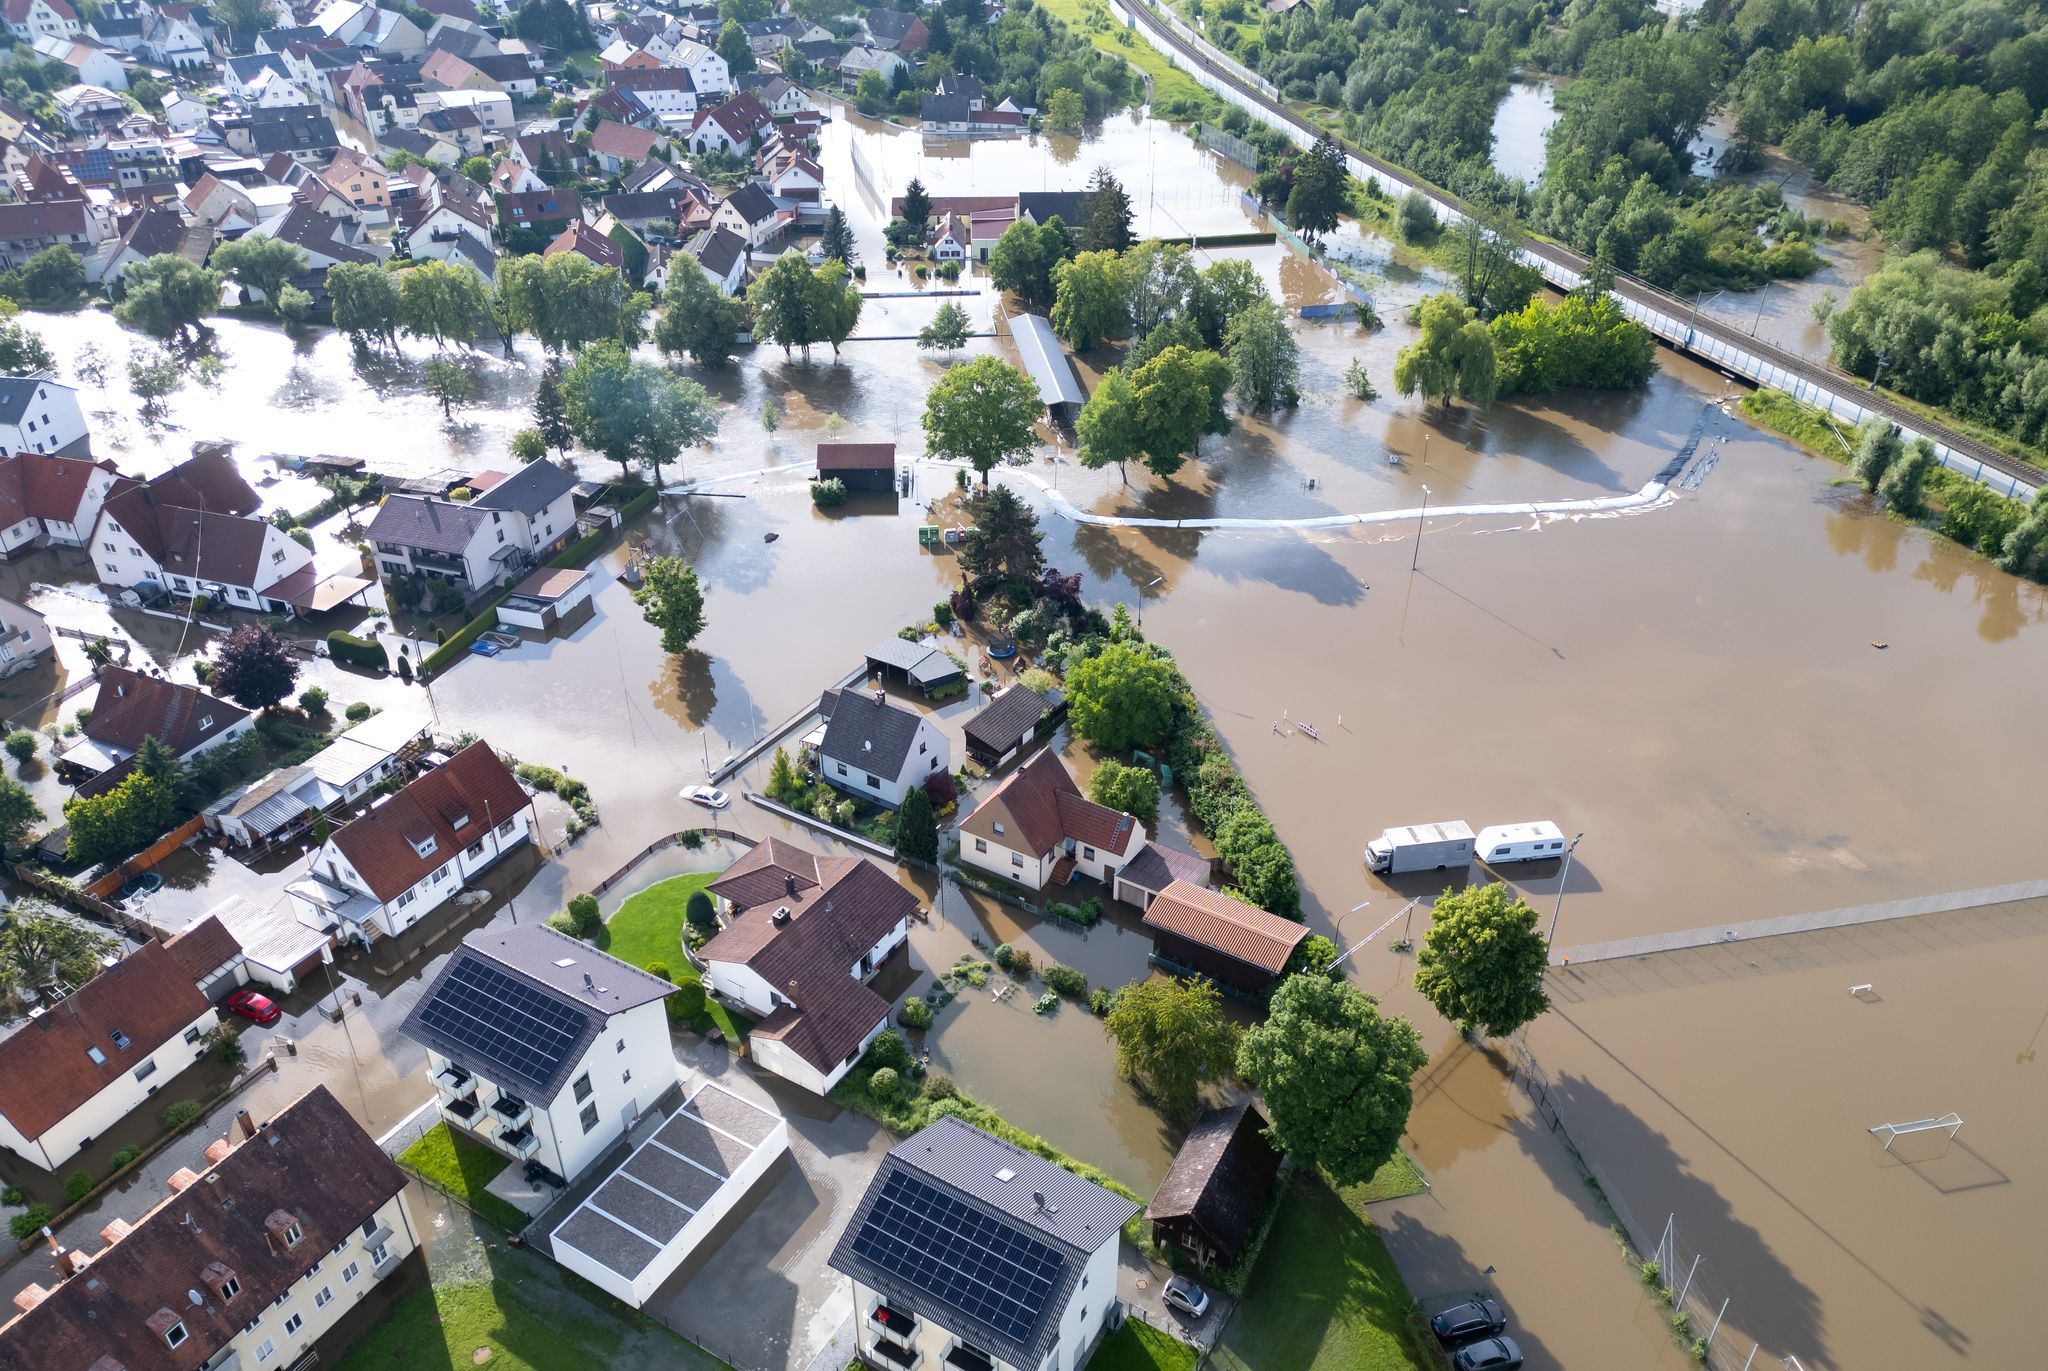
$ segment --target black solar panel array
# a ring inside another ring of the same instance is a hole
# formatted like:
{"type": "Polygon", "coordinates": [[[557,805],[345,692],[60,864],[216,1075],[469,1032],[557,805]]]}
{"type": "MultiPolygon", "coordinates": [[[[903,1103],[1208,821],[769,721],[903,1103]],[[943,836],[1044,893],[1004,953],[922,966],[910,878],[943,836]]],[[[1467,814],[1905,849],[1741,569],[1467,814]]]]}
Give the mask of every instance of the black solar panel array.
{"type": "Polygon", "coordinates": [[[964,1204],[906,1170],[891,1173],[851,1249],[918,1289],[1020,1342],[1029,1341],[1062,1275],[1065,1259],[1061,1253],[964,1204]]]}
{"type": "Polygon", "coordinates": [[[546,1083],[578,1040],[584,1021],[582,1013],[473,956],[459,961],[438,994],[420,1012],[423,1025],[486,1060],[501,1063],[534,1084],[546,1083]]]}

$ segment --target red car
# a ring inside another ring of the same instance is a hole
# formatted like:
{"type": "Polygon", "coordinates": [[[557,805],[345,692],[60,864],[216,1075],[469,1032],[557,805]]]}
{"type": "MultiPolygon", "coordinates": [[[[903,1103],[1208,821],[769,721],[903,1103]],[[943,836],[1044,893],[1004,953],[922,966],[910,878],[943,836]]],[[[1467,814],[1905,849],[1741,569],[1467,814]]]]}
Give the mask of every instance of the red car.
{"type": "Polygon", "coordinates": [[[281,1011],[269,998],[252,990],[245,989],[237,991],[228,998],[227,1005],[232,1012],[248,1019],[261,1026],[269,1026],[276,1023],[281,1017],[281,1011]]]}

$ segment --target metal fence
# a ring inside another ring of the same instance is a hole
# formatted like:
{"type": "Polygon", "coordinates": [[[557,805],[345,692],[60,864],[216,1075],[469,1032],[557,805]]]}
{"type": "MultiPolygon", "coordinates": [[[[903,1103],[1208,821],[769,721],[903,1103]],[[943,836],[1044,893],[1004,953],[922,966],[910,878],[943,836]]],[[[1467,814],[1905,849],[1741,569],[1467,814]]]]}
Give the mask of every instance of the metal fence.
{"type": "Polygon", "coordinates": [[[1261,155],[1257,147],[1248,141],[1214,126],[1204,124],[1199,127],[1197,137],[1200,142],[1233,161],[1255,172],[1261,169],[1261,155]]]}

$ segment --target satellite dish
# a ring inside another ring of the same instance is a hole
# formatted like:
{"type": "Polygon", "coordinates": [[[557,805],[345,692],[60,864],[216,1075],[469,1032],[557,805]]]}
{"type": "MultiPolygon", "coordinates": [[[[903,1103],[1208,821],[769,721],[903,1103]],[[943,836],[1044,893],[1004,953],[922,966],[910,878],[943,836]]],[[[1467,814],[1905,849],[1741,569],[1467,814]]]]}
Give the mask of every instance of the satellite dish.
{"type": "Polygon", "coordinates": [[[202,1306],[204,1302],[202,1295],[195,1289],[188,1289],[188,1298],[191,1304],[195,1306],[202,1306]]]}

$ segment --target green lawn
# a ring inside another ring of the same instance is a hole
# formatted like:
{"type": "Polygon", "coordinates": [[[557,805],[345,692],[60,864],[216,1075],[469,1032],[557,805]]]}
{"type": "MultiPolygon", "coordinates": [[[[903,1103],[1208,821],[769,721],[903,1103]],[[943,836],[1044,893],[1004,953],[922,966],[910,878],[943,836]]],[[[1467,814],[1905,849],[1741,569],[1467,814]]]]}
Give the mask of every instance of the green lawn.
{"type": "Polygon", "coordinates": [[[1344,1191],[1344,1200],[1355,1206],[1421,1193],[1427,1186],[1419,1170],[1405,1154],[1397,1150],[1393,1157],[1386,1162],[1367,1183],[1344,1191]]]}
{"type": "MultiPolygon", "coordinates": [[[[680,981],[692,973],[681,942],[689,897],[715,880],[720,872],[684,874],[658,883],[628,898],[609,920],[596,945],[613,956],[643,969],[658,962],[667,966],[673,978],[680,981]]],[[[725,1005],[707,999],[705,1016],[694,1026],[701,1030],[715,1024],[733,1044],[742,1041],[752,1021],[733,1015],[725,1005]]]]}
{"type": "Polygon", "coordinates": [[[511,1162],[509,1158],[480,1143],[456,1133],[445,1123],[438,1123],[398,1158],[400,1165],[462,1199],[480,1216],[514,1233],[525,1227],[528,1218],[513,1205],[485,1189],[511,1162]]]}
{"type": "Polygon", "coordinates": [[[1218,1371],[1420,1371],[1429,1365],[1410,1314],[1413,1302],[1373,1225],[1315,1175],[1297,1175],[1245,1294],[1211,1359],[1218,1371]]]}
{"type": "Polygon", "coordinates": [[[1168,58],[1135,32],[1127,31],[1112,21],[1103,0],[1042,0],[1042,7],[1090,39],[1094,47],[1118,57],[1150,78],[1152,88],[1151,103],[1162,117],[1207,117],[1221,107],[1216,97],[1187,74],[1175,68],[1168,58]]]}
{"type": "Polygon", "coordinates": [[[1087,1371],[1193,1371],[1198,1356],[1195,1349],[1153,1326],[1136,1319],[1127,1319],[1125,1323],[1102,1342],[1088,1364],[1087,1371]]]}

